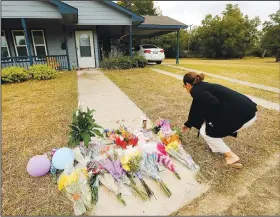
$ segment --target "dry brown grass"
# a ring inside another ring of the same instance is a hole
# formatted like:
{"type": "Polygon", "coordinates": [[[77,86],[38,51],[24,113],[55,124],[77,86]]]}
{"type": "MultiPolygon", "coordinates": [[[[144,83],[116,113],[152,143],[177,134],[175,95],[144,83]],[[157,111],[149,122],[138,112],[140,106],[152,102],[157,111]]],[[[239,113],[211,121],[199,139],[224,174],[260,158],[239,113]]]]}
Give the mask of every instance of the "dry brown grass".
{"type": "Polygon", "coordinates": [[[222,215],[229,216],[242,216],[246,215],[257,216],[261,215],[274,216],[279,216],[280,212],[280,207],[279,203],[280,199],[280,193],[279,195],[280,190],[279,181],[280,168],[278,163],[278,166],[272,169],[265,173],[262,177],[258,179],[252,184],[248,190],[248,194],[246,196],[242,197],[236,202],[229,207],[222,215]]]}
{"type": "Polygon", "coordinates": [[[57,186],[53,184],[49,175],[38,178],[33,178],[28,175],[26,171],[26,166],[28,161],[32,156],[41,154],[53,148],[67,146],[67,139],[68,125],[71,121],[72,110],[77,107],[77,76],[75,72],[59,73],[56,79],[45,81],[29,81],[17,84],[3,85],[2,88],[2,184],[2,215],[72,215],[72,209],[71,202],[63,195],[57,191],[57,186]]]}
{"type": "MultiPolygon", "coordinates": [[[[241,93],[253,96],[277,103],[279,103],[279,99],[280,95],[278,93],[274,93],[272,92],[254,88],[248,87],[247,86],[231,82],[220,79],[214,78],[210,76],[205,76],[205,81],[213,83],[221,84],[222,85],[232,89],[241,93]]],[[[185,70],[175,68],[167,66],[161,65],[159,66],[152,66],[154,67],[162,70],[181,75],[185,75],[187,71],[185,70]]]]}
{"type": "MultiPolygon", "coordinates": [[[[196,139],[197,130],[193,129],[189,135],[184,136],[183,144],[186,150],[192,155],[194,159],[201,167],[201,173],[208,179],[211,184],[211,188],[210,192],[215,192],[227,195],[233,194],[237,191],[239,186],[234,185],[238,181],[245,182],[251,178],[247,172],[261,164],[264,161],[273,153],[279,152],[280,139],[279,130],[278,112],[258,107],[258,119],[254,125],[248,129],[240,132],[237,139],[231,138],[226,138],[225,140],[229,147],[240,156],[245,167],[241,170],[223,167],[223,157],[219,155],[210,152],[202,138],[196,139]]],[[[124,91],[136,105],[144,111],[153,122],[159,117],[169,119],[175,124],[180,126],[186,121],[191,102],[191,98],[182,87],[182,82],[174,78],[154,72],[148,69],[133,69],[135,70],[117,71],[107,71],[106,75],[124,91]]],[[[179,214],[184,216],[184,211],[179,214]]],[[[196,213],[198,216],[200,213],[196,213]]]]}
{"type": "MultiPolygon", "coordinates": [[[[187,58],[180,59],[180,65],[188,68],[195,69],[211,73],[217,74],[251,82],[279,88],[280,83],[280,64],[275,62],[275,58],[248,58],[250,57],[242,59],[222,60],[205,59],[187,58]]],[[[175,59],[167,59],[163,61],[166,63],[175,64],[175,59]]]]}

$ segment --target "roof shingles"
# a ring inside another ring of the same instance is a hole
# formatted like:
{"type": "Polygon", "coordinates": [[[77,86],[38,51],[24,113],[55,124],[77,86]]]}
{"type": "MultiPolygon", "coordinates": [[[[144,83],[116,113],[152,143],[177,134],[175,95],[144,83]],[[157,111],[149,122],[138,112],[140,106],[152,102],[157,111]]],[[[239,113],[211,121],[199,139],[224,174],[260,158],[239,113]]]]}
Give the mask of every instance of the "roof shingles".
{"type": "Polygon", "coordinates": [[[173,19],[167,16],[142,16],[146,19],[145,20],[141,25],[170,25],[183,26],[187,26],[187,25],[183,23],[173,19]]]}

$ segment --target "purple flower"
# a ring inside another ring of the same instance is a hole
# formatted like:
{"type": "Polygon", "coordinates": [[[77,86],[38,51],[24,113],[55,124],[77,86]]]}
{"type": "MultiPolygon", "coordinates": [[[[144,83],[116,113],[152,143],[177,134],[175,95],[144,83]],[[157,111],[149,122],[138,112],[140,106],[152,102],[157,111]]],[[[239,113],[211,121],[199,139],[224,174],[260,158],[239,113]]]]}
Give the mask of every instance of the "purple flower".
{"type": "Polygon", "coordinates": [[[116,180],[120,180],[121,178],[124,174],[125,173],[121,165],[121,164],[120,160],[110,161],[112,160],[106,159],[105,160],[98,162],[116,179],[116,180]]]}

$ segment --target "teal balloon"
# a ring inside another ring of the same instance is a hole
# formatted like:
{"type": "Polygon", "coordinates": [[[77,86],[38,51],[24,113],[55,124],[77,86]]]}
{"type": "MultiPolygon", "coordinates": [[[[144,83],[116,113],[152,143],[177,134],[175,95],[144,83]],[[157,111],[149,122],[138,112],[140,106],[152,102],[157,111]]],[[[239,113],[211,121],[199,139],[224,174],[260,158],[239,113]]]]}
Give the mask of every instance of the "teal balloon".
{"type": "Polygon", "coordinates": [[[55,168],[61,170],[65,169],[67,165],[73,165],[74,161],[74,152],[69,148],[64,147],[59,149],[54,153],[54,154],[52,158],[52,163],[55,168]]]}

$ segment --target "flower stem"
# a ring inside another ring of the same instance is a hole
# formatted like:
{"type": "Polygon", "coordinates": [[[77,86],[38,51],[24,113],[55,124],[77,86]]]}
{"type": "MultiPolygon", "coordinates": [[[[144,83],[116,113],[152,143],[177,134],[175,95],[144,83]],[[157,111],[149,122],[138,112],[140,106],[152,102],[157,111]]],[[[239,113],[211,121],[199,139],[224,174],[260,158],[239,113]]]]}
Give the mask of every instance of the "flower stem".
{"type": "Polygon", "coordinates": [[[172,193],[171,192],[168,188],[166,184],[162,181],[160,180],[159,182],[161,187],[164,191],[167,196],[167,197],[171,197],[172,193]]]}
{"type": "Polygon", "coordinates": [[[120,193],[116,195],[118,200],[125,206],[126,206],[126,203],[122,197],[121,193],[120,193]]]}
{"type": "Polygon", "coordinates": [[[177,172],[175,171],[173,172],[176,177],[180,180],[181,178],[177,172]]]}

